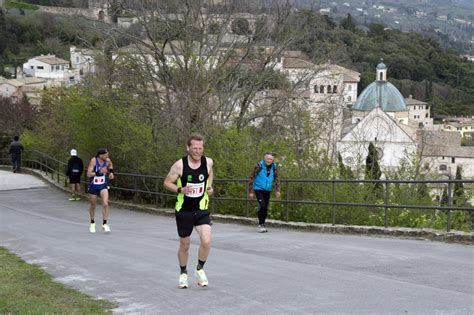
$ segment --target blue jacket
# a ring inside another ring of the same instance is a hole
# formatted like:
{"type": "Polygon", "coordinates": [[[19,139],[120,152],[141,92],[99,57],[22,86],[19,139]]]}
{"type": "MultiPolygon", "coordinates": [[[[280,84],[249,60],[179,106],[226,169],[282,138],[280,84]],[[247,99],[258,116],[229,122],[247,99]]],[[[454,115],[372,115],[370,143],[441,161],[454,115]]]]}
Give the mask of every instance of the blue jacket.
{"type": "Polygon", "coordinates": [[[258,164],[258,166],[259,170],[254,179],[253,184],[253,190],[259,190],[270,191],[272,190],[273,182],[275,177],[275,173],[276,167],[275,163],[272,163],[269,171],[267,175],[267,168],[263,159],[258,164]]]}

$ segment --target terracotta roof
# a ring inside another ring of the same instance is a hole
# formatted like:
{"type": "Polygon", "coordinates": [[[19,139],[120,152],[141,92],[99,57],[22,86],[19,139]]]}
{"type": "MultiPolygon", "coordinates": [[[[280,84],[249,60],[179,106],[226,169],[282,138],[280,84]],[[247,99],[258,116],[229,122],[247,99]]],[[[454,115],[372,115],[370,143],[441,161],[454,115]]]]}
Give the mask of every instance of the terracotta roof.
{"type": "Polygon", "coordinates": [[[423,131],[421,139],[418,140],[421,141],[422,156],[439,156],[462,157],[467,157],[474,158],[474,147],[470,146],[461,146],[461,135],[458,133],[442,131],[423,131]]]}
{"type": "Polygon", "coordinates": [[[3,82],[0,82],[0,84],[7,84],[17,87],[21,87],[21,86],[25,85],[25,83],[19,80],[15,79],[10,79],[3,82]]]}
{"type": "Polygon", "coordinates": [[[69,62],[63,59],[59,58],[54,55],[47,55],[43,56],[39,56],[32,58],[51,65],[56,65],[69,64],[69,62]]]}
{"type": "Polygon", "coordinates": [[[412,98],[410,94],[410,97],[408,98],[403,99],[405,100],[406,105],[425,105],[428,103],[412,98]]]}
{"type": "Polygon", "coordinates": [[[24,77],[20,79],[16,79],[21,82],[22,82],[26,85],[31,85],[41,83],[45,83],[47,80],[43,78],[33,77],[24,77]]]}
{"type": "Polygon", "coordinates": [[[283,61],[283,68],[293,68],[306,69],[313,68],[315,65],[313,63],[297,58],[284,58],[283,61]]]}

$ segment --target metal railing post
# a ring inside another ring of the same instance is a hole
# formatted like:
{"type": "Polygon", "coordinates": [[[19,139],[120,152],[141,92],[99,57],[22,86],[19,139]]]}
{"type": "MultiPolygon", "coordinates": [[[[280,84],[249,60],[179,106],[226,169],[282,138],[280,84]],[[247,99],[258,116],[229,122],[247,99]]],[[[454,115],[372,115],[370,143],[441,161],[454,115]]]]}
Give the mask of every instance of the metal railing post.
{"type": "Polygon", "coordinates": [[[332,225],[334,226],[336,223],[336,182],[334,178],[332,180],[332,225]]]}
{"type": "Polygon", "coordinates": [[[389,189],[389,184],[386,180],[385,184],[385,188],[384,203],[384,227],[387,228],[388,226],[388,206],[389,192],[388,187],[389,189]]]}
{"type": "Polygon", "coordinates": [[[159,180],[160,179],[156,178],[155,183],[155,191],[156,195],[155,196],[155,205],[158,206],[159,204],[158,186],[158,182],[159,180]]]}
{"type": "Polygon", "coordinates": [[[246,185],[246,193],[245,191],[247,201],[246,202],[246,216],[248,219],[249,215],[250,199],[249,197],[248,199],[249,183],[247,180],[246,185]]]}
{"type": "MultiPolygon", "coordinates": [[[[285,204],[285,221],[288,222],[289,220],[289,204],[287,201],[285,204]]],[[[286,201],[290,200],[289,199],[289,183],[290,182],[286,181],[285,198],[286,201]]]]}
{"type": "Polygon", "coordinates": [[[450,232],[451,226],[451,209],[450,209],[452,205],[452,197],[451,190],[452,192],[451,181],[451,175],[449,175],[448,178],[449,182],[448,183],[448,192],[447,190],[448,196],[448,210],[447,223],[447,232],[450,232]]]}

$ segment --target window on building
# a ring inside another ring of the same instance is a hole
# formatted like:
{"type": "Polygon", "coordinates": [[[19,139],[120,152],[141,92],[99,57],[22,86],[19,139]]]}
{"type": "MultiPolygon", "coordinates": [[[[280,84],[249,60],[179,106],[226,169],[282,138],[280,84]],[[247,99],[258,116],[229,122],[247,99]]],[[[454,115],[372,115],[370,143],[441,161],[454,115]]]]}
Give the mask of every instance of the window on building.
{"type": "Polygon", "coordinates": [[[455,158],[453,156],[451,159],[451,163],[455,163],[455,158]]]}
{"type": "Polygon", "coordinates": [[[314,93],[318,93],[319,91],[318,86],[316,85],[314,85],[314,93]]]}
{"type": "Polygon", "coordinates": [[[30,69],[34,69],[34,66],[30,66],[30,69]]]}
{"type": "Polygon", "coordinates": [[[445,164],[441,164],[439,167],[439,170],[442,171],[446,171],[447,170],[447,166],[445,164]]]}
{"type": "Polygon", "coordinates": [[[327,93],[330,94],[331,92],[331,85],[327,85],[327,93]]]}
{"type": "Polygon", "coordinates": [[[350,103],[351,99],[351,96],[348,96],[348,100],[350,103]]]}
{"type": "Polygon", "coordinates": [[[348,85],[348,91],[351,91],[352,89],[352,85],[348,85]]]}
{"type": "Polygon", "coordinates": [[[56,70],[60,70],[60,66],[58,64],[56,67],[56,70]]]}
{"type": "Polygon", "coordinates": [[[383,74],[381,71],[379,80],[383,80],[383,74]]]}
{"type": "Polygon", "coordinates": [[[42,66],[37,66],[37,69],[39,69],[43,70],[45,68],[42,66]]]}
{"type": "Polygon", "coordinates": [[[429,118],[429,113],[426,113],[425,116],[425,118],[429,118]]]}
{"type": "Polygon", "coordinates": [[[320,87],[320,93],[324,93],[324,87],[322,84],[320,87]]]}
{"type": "Polygon", "coordinates": [[[80,60],[79,56],[76,56],[76,63],[79,63],[80,61],[80,60]]]}
{"type": "Polygon", "coordinates": [[[335,84],[333,87],[333,93],[337,93],[337,87],[335,84]]]}

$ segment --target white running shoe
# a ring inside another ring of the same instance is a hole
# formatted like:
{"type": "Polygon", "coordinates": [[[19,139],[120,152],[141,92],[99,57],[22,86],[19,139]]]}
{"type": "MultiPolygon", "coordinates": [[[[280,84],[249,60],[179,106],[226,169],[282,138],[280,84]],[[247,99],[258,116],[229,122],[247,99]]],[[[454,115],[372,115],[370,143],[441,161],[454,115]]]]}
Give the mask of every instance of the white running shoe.
{"type": "Polygon", "coordinates": [[[180,289],[184,289],[188,288],[188,275],[185,273],[181,273],[179,277],[179,283],[178,288],[180,289]]]}
{"type": "Polygon", "coordinates": [[[259,233],[263,233],[267,232],[267,231],[264,225],[258,225],[257,230],[259,233]]]}
{"type": "Polygon", "coordinates": [[[89,228],[89,232],[92,233],[96,233],[96,227],[95,223],[91,223],[89,228]]]}
{"type": "Polygon", "coordinates": [[[105,233],[109,233],[111,230],[109,225],[108,224],[104,224],[103,223],[102,228],[105,233]]]}
{"type": "Polygon", "coordinates": [[[195,272],[195,276],[198,278],[198,282],[197,284],[202,287],[204,287],[208,285],[208,280],[205,273],[203,269],[197,270],[196,268],[195,272]]]}

